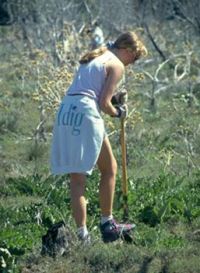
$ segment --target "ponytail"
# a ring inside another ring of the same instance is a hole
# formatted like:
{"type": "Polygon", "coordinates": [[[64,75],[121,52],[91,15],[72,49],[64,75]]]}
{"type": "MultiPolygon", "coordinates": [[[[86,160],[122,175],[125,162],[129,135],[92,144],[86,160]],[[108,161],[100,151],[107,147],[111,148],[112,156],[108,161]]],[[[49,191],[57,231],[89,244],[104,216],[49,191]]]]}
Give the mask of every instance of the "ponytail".
{"type": "Polygon", "coordinates": [[[105,46],[101,46],[103,47],[98,48],[86,53],[87,54],[83,55],[79,61],[80,64],[86,64],[93,60],[95,58],[102,55],[107,49],[107,47],[105,46]]]}
{"type": "Polygon", "coordinates": [[[106,45],[99,48],[93,50],[85,54],[79,61],[80,64],[86,64],[93,60],[95,58],[102,55],[106,50],[119,49],[130,49],[135,53],[136,59],[147,56],[148,52],[145,46],[141,40],[139,38],[135,32],[131,31],[128,32],[124,33],[123,33],[117,38],[115,42],[108,42],[106,45]]]}

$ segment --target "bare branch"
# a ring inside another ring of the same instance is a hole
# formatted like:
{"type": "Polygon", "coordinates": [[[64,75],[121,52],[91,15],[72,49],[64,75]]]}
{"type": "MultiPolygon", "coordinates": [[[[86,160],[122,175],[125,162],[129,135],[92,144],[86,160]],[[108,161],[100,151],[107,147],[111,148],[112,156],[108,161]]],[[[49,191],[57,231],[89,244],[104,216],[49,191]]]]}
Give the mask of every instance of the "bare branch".
{"type": "Polygon", "coordinates": [[[185,55],[183,55],[186,59],[186,65],[185,63],[183,70],[184,70],[179,76],[178,73],[178,68],[179,68],[181,63],[177,63],[174,69],[174,82],[177,83],[180,81],[186,76],[190,73],[191,57],[192,52],[189,52],[188,54],[184,56],[185,55]]]}
{"type": "Polygon", "coordinates": [[[159,65],[155,73],[154,78],[156,82],[159,82],[158,77],[158,75],[160,71],[164,66],[164,65],[170,61],[170,59],[168,59],[163,62],[164,63],[159,64],[159,65]]]}
{"type": "Polygon", "coordinates": [[[148,36],[154,47],[159,54],[163,60],[163,61],[167,61],[165,60],[167,59],[165,55],[156,42],[154,38],[149,29],[148,25],[145,23],[144,24],[144,28],[146,31],[148,36]]]}

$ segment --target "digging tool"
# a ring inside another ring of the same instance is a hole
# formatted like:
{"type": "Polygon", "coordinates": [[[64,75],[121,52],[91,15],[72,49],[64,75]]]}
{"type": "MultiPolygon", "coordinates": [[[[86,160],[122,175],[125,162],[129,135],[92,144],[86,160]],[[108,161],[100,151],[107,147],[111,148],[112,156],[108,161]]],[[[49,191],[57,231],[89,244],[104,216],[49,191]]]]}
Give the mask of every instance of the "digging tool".
{"type": "Polygon", "coordinates": [[[128,216],[128,191],[127,174],[127,163],[126,146],[126,142],[125,127],[126,123],[125,118],[122,118],[121,121],[121,132],[120,137],[122,156],[122,186],[123,204],[123,211],[124,215],[123,216],[124,220],[127,220],[128,216]]]}

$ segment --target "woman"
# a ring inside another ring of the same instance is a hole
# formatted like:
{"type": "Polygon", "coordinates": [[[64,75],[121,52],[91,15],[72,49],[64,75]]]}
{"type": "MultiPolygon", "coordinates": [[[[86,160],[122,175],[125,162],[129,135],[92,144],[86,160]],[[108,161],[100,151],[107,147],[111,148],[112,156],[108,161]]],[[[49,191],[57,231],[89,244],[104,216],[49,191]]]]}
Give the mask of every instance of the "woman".
{"type": "Polygon", "coordinates": [[[113,117],[121,118],[126,116],[126,107],[120,106],[113,107],[112,99],[117,86],[123,75],[126,66],[133,63],[141,57],[146,55],[147,51],[145,47],[134,32],[127,32],[120,35],[112,45],[99,48],[92,51],[84,55],[80,60],[80,67],[59,108],[54,126],[51,161],[53,174],[62,174],[66,173],[70,174],[70,188],[72,212],[78,229],[77,232],[79,238],[84,241],[89,238],[86,222],[86,201],[84,196],[86,181],[86,175],[90,175],[96,163],[101,174],[99,193],[101,213],[100,229],[104,243],[117,240],[124,231],[130,232],[134,225],[117,224],[114,220],[112,214],[113,202],[115,187],[115,179],[117,170],[117,166],[108,137],[105,132],[103,120],[100,111],[113,117]]]}

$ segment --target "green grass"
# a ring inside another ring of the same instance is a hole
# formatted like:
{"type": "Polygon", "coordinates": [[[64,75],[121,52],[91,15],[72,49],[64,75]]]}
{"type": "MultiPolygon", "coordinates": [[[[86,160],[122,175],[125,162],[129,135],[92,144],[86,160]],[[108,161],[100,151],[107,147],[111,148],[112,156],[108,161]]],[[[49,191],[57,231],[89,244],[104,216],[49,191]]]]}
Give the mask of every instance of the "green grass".
{"type": "MultiPolygon", "coordinates": [[[[9,250],[13,258],[17,259],[18,268],[28,268],[33,272],[42,272],[46,270],[50,272],[80,272],[111,272],[148,272],[143,268],[148,268],[149,272],[174,272],[175,268],[187,273],[185,263],[180,263],[189,255],[187,262],[192,264],[192,273],[199,272],[198,250],[200,241],[199,232],[200,216],[199,181],[199,173],[195,174],[190,178],[177,178],[171,175],[163,175],[155,179],[148,178],[142,179],[130,178],[129,193],[129,220],[138,224],[134,236],[134,245],[129,245],[118,242],[106,245],[101,242],[98,226],[99,221],[98,188],[98,174],[96,170],[88,182],[87,195],[88,201],[88,216],[89,228],[92,234],[93,244],[87,248],[87,252],[82,251],[79,242],[73,244],[67,257],[59,258],[52,264],[51,259],[40,257],[41,237],[52,223],[64,219],[74,233],[74,224],[71,217],[69,194],[67,184],[68,178],[64,176],[55,178],[51,177],[24,177],[7,179],[1,190],[1,199],[0,246],[9,250]]],[[[122,220],[123,213],[120,186],[120,180],[118,180],[114,209],[116,218],[122,220]]]]}

